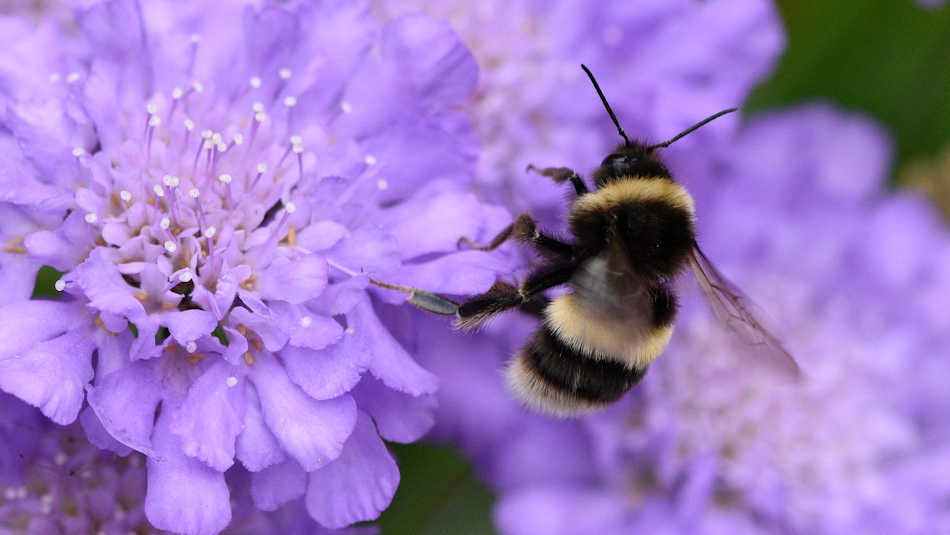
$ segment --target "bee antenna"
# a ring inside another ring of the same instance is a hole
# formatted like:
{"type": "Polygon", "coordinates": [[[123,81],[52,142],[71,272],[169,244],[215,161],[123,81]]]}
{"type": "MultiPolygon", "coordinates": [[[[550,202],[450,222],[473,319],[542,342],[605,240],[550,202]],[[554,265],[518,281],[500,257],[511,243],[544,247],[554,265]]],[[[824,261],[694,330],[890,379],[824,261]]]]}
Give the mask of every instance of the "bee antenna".
{"type": "Polygon", "coordinates": [[[616,116],[610,106],[605,96],[591,71],[583,64],[580,65],[590,79],[604,106],[610,117],[617,128],[618,132],[623,138],[627,146],[632,145],[628,137],[620,125],[616,116]]]}
{"type": "Polygon", "coordinates": [[[739,108],[731,108],[719,112],[712,115],[693,125],[675,136],[669,140],[649,147],[647,148],[648,152],[658,148],[663,148],[667,147],[674,142],[687,135],[708,123],[724,115],[737,111],[739,108]]]}

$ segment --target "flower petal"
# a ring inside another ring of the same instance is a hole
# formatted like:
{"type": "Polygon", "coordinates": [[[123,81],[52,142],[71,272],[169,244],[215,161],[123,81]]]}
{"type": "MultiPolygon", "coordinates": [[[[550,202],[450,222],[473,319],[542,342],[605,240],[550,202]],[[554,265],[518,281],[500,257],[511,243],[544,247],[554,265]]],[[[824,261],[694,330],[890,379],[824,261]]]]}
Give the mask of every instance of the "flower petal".
{"type": "Polygon", "coordinates": [[[403,259],[409,259],[431,252],[456,252],[459,238],[463,236],[475,236],[482,223],[482,208],[476,196],[470,193],[449,192],[435,197],[414,198],[385,211],[383,217],[392,226],[390,231],[398,242],[400,254],[403,259]]]}
{"type": "Polygon", "coordinates": [[[351,315],[354,334],[363,344],[370,355],[369,368],[372,374],[391,388],[416,396],[435,392],[438,387],[438,378],[417,364],[381,323],[368,299],[355,306],[351,315]]]}
{"type": "Polygon", "coordinates": [[[97,377],[96,385],[88,387],[88,402],[109,434],[121,443],[149,455],[154,454],[151,439],[155,411],[161,399],[162,393],[154,361],[134,361],[121,369],[104,377],[97,377]]]}
{"type": "Polygon", "coordinates": [[[290,381],[286,373],[272,355],[260,353],[249,375],[259,394],[264,420],[285,451],[298,462],[308,472],[318,469],[339,456],[345,441],[352,431],[356,421],[356,406],[352,396],[346,395],[328,400],[316,400],[308,396],[290,381]]]}
{"type": "Polygon", "coordinates": [[[171,417],[164,413],[159,416],[154,437],[157,455],[149,456],[147,466],[148,483],[144,506],[146,517],[155,528],[194,535],[215,535],[227,526],[231,519],[231,510],[228,488],[222,473],[183,454],[177,437],[169,429],[171,417]]]}
{"type": "Polygon", "coordinates": [[[329,248],[333,246],[348,234],[347,228],[343,225],[333,221],[325,220],[312,223],[297,234],[297,242],[298,246],[311,251],[321,251],[329,248]]]}
{"type": "Polygon", "coordinates": [[[80,413],[79,419],[86,436],[90,443],[101,449],[109,450],[120,456],[127,456],[133,450],[113,438],[103,426],[95,412],[89,406],[80,413]]]}
{"type": "Polygon", "coordinates": [[[255,472],[281,462],[286,458],[276,438],[267,427],[261,410],[259,397],[253,385],[247,384],[246,391],[247,401],[243,431],[238,435],[236,443],[236,456],[249,471],[255,472]]]}
{"type": "Polygon", "coordinates": [[[88,258],[74,269],[67,277],[75,281],[83,290],[86,296],[90,301],[89,306],[107,312],[132,319],[140,318],[146,314],[142,304],[134,296],[134,289],[125,282],[113,262],[105,257],[105,251],[101,248],[97,248],[90,253],[88,258]]]}
{"type": "Polygon", "coordinates": [[[210,334],[217,327],[217,322],[214,316],[209,312],[202,310],[193,309],[189,310],[172,312],[163,315],[162,320],[163,324],[167,326],[172,337],[180,344],[184,346],[189,342],[194,341],[205,335],[210,334]]]}
{"type": "Polygon", "coordinates": [[[273,511],[288,502],[298,498],[303,495],[306,488],[306,473],[294,460],[288,460],[282,463],[272,466],[258,472],[252,473],[251,495],[255,505],[265,511],[273,511]]]}
{"type": "Polygon", "coordinates": [[[280,356],[291,380],[299,386],[314,399],[321,400],[334,398],[349,392],[360,380],[361,375],[366,368],[369,358],[363,344],[356,341],[353,336],[347,335],[340,342],[320,351],[316,351],[290,346],[281,351],[280,356]]]}
{"type": "Polygon", "coordinates": [[[0,359],[0,388],[41,409],[44,414],[55,422],[65,426],[76,419],[83,402],[85,385],[93,378],[92,353],[95,347],[87,329],[79,328],[55,338],[40,343],[21,354],[0,359]]]}
{"type": "Polygon", "coordinates": [[[35,344],[58,336],[66,332],[85,316],[84,311],[76,304],[52,301],[32,300],[12,304],[0,307],[0,338],[3,342],[0,346],[0,360],[27,350],[35,344]]]}
{"type": "Polygon", "coordinates": [[[311,473],[306,498],[307,510],[316,521],[329,528],[342,528],[357,522],[373,520],[389,505],[395,493],[400,477],[397,465],[378,435],[370,417],[366,413],[360,412],[355,428],[339,458],[317,471],[311,473]]]}
{"type": "Polygon", "coordinates": [[[327,285],[328,267],[326,262],[322,257],[315,255],[310,255],[292,260],[282,257],[277,259],[266,269],[259,273],[257,284],[259,295],[266,299],[280,300],[295,304],[302,303],[319,295],[327,285]]]}
{"type": "Polygon", "coordinates": [[[359,407],[369,413],[375,421],[379,434],[387,440],[402,443],[411,443],[421,438],[431,429],[435,421],[435,410],[438,404],[434,395],[413,396],[390,389],[376,379],[366,376],[353,391],[359,407]]]}
{"type": "Polygon", "coordinates": [[[219,360],[210,366],[191,386],[183,402],[171,414],[170,430],[179,436],[185,454],[206,463],[213,468],[223,472],[233,464],[236,437],[243,431],[245,410],[244,379],[236,367],[219,360]]]}
{"type": "Polygon", "coordinates": [[[302,347],[317,350],[323,349],[339,340],[343,333],[343,328],[337,321],[324,315],[311,313],[307,308],[282,302],[274,302],[271,307],[277,317],[282,330],[290,335],[289,343],[294,346],[302,347]]]}

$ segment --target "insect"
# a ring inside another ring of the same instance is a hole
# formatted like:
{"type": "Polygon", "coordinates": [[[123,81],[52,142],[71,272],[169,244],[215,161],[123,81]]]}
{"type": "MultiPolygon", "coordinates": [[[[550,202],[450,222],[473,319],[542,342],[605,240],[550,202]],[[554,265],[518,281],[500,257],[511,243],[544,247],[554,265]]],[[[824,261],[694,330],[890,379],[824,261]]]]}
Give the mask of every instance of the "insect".
{"type": "Polygon", "coordinates": [[[694,202],[689,193],[675,181],[656,152],[715,119],[736,109],[727,109],[702,120],[667,141],[650,146],[628,139],[591,71],[582,64],[623,141],[607,156],[593,174],[595,189],[590,190],[580,176],[570,168],[527,168],[560,183],[570,182],[576,195],[569,212],[570,240],[561,240],[540,230],[529,213],[522,214],[488,243],[480,247],[465,238],[459,240],[477,249],[491,251],[512,238],[535,249],[546,260],[516,287],[500,281],[488,291],[457,303],[423,290],[378,284],[410,293],[409,302],[429,312],[458,316],[457,326],[469,329],[502,312],[517,308],[536,313],[544,320],[532,337],[510,361],[504,374],[511,389],[526,404],[539,411],[568,416],[601,408],[619,399],[642,379],[650,364],[663,352],[672,336],[678,301],[673,285],[676,276],[690,267],[716,318],[742,340],[755,346],[755,354],[765,363],[787,376],[799,377],[800,368],[778,338],[764,327],[754,304],[713,266],[696,242],[694,202]],[[569,285],[569,293],[548,300],[542,293],[558,285],[569,285]]]}

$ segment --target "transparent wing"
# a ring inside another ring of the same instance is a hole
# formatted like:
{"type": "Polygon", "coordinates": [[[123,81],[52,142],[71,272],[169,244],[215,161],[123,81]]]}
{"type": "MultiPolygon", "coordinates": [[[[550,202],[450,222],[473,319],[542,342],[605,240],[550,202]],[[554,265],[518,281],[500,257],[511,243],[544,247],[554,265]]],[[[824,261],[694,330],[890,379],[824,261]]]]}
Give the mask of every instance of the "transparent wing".
{"type": "Polygon", "coordinates": [[[758,306],[715,268],[698,247],[694,246],[690,256],[690,264],[697,282],[705,296],[714,314],[723,325],[745,343],[753,346],[757,358],[761,359],[761,363],[790,379],[799,379],[802,374],[799,366],[778,337],[768,330],[760,319],[763,315],[758,306]]]}

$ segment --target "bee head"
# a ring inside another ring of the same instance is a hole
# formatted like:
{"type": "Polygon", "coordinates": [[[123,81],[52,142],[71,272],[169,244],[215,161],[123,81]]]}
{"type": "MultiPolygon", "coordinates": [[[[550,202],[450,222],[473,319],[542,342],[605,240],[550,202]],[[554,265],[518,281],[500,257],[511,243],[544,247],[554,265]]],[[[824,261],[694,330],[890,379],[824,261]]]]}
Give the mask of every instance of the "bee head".
{"type": "Polygon", "coordinates": [[[594,179],[597,187],[602,187],[616,180],[622,179],[659,177],[670,178],[670,173],[654,152],[645,146],[635,142],[628,144],[624,143],[617,146],[614,151],[604,158],[600,166],[594,173],[594,179]]]}

